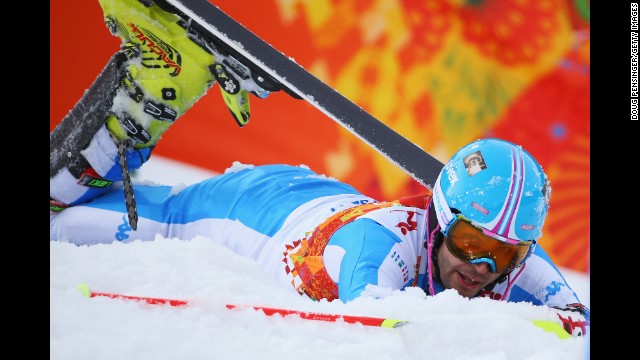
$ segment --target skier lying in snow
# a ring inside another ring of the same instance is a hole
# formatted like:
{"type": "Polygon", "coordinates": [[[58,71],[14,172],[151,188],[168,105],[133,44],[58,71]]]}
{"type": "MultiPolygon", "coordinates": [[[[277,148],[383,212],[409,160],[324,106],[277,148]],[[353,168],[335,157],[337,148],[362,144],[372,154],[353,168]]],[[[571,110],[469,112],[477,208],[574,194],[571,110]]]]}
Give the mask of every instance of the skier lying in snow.
{"type": "MultiPolygon", "coordinates": [[[[360,193],[349,185],[299,166],[277,165],[256,166],[235,165],[222,174],[173,193],[171,186],[134,184],[131,189],[127,184],[129,170],[139,168],[149,157],[161,134],[211,87],[216,77],[221,82],[233,75],[211,55],[189,41],[169,44],[183,56],[179,72],[149,64],[159,59],[143,59],[141,54],[159,50],[152,41],[131,31],[123,35],[123,49],[115,55],[88,92],[51,135],[50,202],[50,240],[71,242],[80,245],[154,239],[158,235],[188,240],[200,234],[256,261],[279,283],[313,299],[348,301],[360,296],[368,283],[397,290],[416,285],[432,296],[449,288],[466,297],[489,297],[493,299],[544,305],[558,309],[558,320],[570,335],[585,335],[589,326],[589,310],[582,304],[541,246],[537,246],[549,205],[550,188],[546,176],[538,162],[521,147],[501,139],[482,139],[462,147],[446,164],[431,191],[393,201],[378,201],[360,193]],[[95,130],[90,130],[91,119],[101,119],[95,130]],[[129,215],[135,204],[140,219],[129,215]]],[[[237,121],[248,121],[247,84],[235,95],[222,89],[226,102],[237,121]]],[[[118,19],[131,29],[155,26],[145,19],[118,19]]],[[[157,29],[155,41],[162,41],[162,30],[157,29]]],[[[110,20],[117,18],[106,7],[110,20]]],[[[152,6],[151,17],[160,10],[152,6]]]]}

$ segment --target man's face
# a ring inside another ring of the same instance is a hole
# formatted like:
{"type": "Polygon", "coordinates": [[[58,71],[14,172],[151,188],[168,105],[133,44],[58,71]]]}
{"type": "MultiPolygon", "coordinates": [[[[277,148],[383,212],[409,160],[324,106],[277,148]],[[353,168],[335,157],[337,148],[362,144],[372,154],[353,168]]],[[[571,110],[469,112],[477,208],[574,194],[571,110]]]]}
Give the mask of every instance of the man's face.
{"type": "Polygon", "coordinates": [[[444,244],[441,245],[437,253],[441,280],[443,285],[447,289],[455,289],[462,296],[470,298],[478,294],[480,290],[498,278],[501,273],[491,273],[489,264],[485,263],[472,264],[461,261],[452,254],[444,244]]]}

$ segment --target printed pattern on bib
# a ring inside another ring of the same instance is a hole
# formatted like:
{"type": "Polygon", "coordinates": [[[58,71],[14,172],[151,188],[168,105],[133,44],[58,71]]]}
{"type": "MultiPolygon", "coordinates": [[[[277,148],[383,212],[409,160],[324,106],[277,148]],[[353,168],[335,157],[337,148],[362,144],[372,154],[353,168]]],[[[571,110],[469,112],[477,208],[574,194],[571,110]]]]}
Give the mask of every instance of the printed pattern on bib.
{"type": "Polygon", "coordinates": [[[315,301],[326,299],[331,302],[339,297],[338,287],[327,271],[323,259],[323,252],[332,235],[341,227],[369,212],[383,208],[401,205],[398,201],[365,204],[346,209],[333,215],[315,228],[311,235],[294,241],[292,245],[287,245],[284,254],[285,272],[293,277],[291,283],[300,295],[305,294],[315,301]]]}

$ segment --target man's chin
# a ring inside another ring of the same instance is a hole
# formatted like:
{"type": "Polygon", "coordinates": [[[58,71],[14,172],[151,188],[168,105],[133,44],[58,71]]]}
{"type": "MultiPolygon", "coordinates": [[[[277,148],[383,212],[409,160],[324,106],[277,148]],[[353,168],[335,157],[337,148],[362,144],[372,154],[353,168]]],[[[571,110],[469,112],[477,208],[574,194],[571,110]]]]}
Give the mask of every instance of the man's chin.
{"type": "Polygon", "coordinates": [[[466,282],[460,278],[460,275],[456,275],[459,277],[452,281],[453,287],[458,293],[460,295],[464,297],[470,298],[474,297],[480,293],[485,284],[483,283],[479,283],[473,284],[466,282]]]}
{"type": "Polygon", "coordinates": [[[477,296],[481,293],[482,288],[479,288],[475,291],[471,292],[467,290],[466,292],[462,292],[459,290],[457,290],[460,295],[467,298],[473,298],[477,296]]]}
{"type": "Polygon", "coordinates": [[[468,289],[461,289],[458,287],[453,287],[454,291],[455,289],[459,295],[468,298],[472,298],[476,296],[480,291],[482,289],[480,289],[477,291],[472,291],[468,289]]]}

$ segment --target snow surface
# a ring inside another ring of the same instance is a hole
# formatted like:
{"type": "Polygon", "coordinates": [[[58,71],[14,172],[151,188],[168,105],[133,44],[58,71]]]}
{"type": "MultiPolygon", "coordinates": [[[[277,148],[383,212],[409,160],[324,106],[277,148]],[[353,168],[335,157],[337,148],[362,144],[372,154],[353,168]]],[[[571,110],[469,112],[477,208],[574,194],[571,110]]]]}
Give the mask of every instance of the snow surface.
{"type": "MultiPolygon", "coordinates": [[[[314,302],[287,289],[278,288],[250,259],[241,257],[205,238],[197,238],[187,241],[157,237],[155,241],[78,247],[67,243],[50,242],[50,360],[73,359],[299,359],[364,359],[434,359],[453,360],[482,359],[501,360],[584,359],[589,357],[589,337],[563,340],[533,325],[531,320],[554,318],[549,309],[522,303],[508,303],[484,299],[467,299],[450,290],[428,299],[421,290],[392,291],[373,287],[369,293],[383,298],[362,297],[346,304],[339,302],[314,302]],[[341,314],[409,320],[408,326],[392,329],[337,322],[307,320],[292,316],[268,316],[251,309],[228,310],[225,304],[263,306],[320,313],[341,314]],[[94,291],[140,296],[189,300],[189,306],[150,305],[134,301],[117,300],[104,297],[84,298],[75,287],[84,282],[94,291]]],[[[215,174],[156,156],[135,176],[136,181],[148,180],[173,185],[186,185],[215,174]]],[[[585,304],[589,306],[589,277],[581,273],[563,269],[567,280],[585,304]]]]}

